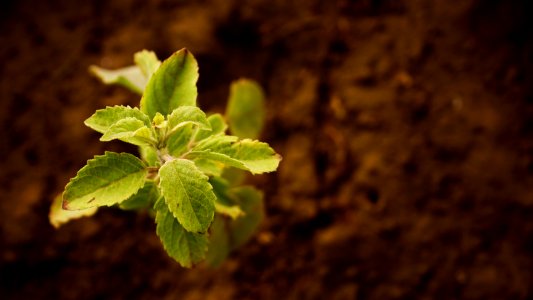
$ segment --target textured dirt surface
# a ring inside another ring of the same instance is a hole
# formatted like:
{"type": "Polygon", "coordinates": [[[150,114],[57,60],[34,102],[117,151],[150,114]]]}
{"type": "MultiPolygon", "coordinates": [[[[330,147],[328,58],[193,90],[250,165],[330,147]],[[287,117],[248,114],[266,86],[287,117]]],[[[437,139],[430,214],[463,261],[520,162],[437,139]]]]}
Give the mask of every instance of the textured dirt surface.
{"type": "Polygon", "coordinates": [[[329,1],[216,0],[206,1],[20,1],[1,4],[0,135],[0,299],[532,299],[533,293],[533,90],[531,5],[526,1],[401,1],[379,0],[329,1]],[[243,76],[259,80],[268,94],[268,123],[263,136],[284,158],[278,173],[248,178],[265,191],[267,217],[256,237],[215,270],[200,265],[192,270],[182,269],[163,252],[150,216],[105,208],[93,217],[73,222],[56,231],[47,222],[49,203],[87,159],[106,150],[136,151],[120,143],[98,143],[98,135],[82,125],[82,121],[98,108],[118,104],[137,105],[140,98],[120,88],[105,87],[86,72],[91,63],[114,69],[131,63],[134,51],[153,48],[162,58],[185,46],[193,52],[200,63],[199,104],[208,111],[223,111],[230,81],[243,76]]]}

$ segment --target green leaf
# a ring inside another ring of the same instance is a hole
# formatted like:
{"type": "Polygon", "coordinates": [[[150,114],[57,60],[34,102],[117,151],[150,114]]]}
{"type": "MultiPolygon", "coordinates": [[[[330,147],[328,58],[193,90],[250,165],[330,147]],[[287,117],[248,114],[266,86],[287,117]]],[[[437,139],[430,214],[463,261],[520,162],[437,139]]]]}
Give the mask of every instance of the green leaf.
{"type": "Polygon", "coordinates": [[[151,122],[147,115],[146,115],[136,108],[132,108],[128,106],[114,106],[112,107],[107,107],[104,109],[97,110],[92,116],[84,121],[85,125],[98,132],[105,134],[109,129],[112,126],[116,123],[125,118],[134,118],[139,120],[143,122],[143,124],[150,128],[151,122]]]}
{"type": "Polygon", "coordinates": [[[237,205],[228,205],[219,199],[222,199],[218,197],[217,196],[217,200],[215,203],[215,208],[217,213],[228,216],[233,219],[237,219],[245,214],[241,208],[237,205]]]}
{"type": "Polygon", "coordinates": [[[238,161],[244,165],[246,169],[255,174],[275,171],[279,164],[281,158],[267,143],[246,139],[245,139],[233,144],[232,144],[230,148],[222,152],[224,154],[238,161]]]}
{"type": "Polygon", "coordinates": [[[156,184],[151,181],[146,181],[145,185],[140,189],[133,195],[126,200],[120,203],[119,207],[124,210],[136,210],[145,208],[150,207],[154,204],[159,197],[159,191],[156,184]]]}
{"type": "Polygon", "coordinates": [[[159,113],[156,113],[152,120],[152,123],[154,126],[159,128],[166,127],[166,125],[164,125],[166,121],[164,116],[158,112],[159,113]]]}
{"type": "Polygon", "coordinates": [[[211,176],[219,176],[221,175],[223,170],[224,170],[224,164],[212,160],[206,159],[195,159],[194,162],[198,169],[205,174],[211,176]]]}
{"type": "Polygon", "coordinates": [[[232,219],[236,219],[244,215],[243,211],[237,204],[236,197],[229,193],[229,183],[225,180],[219,177],[210,177],[210,183],[217,198],[215,204],[216,212],[231,217],[232,219]]]}
{"type": "Polygon", "coordinates": [[[179,157],[188,150],[189,143],[192,138],[193,132],[193,124],[188,124],[179,128],[169,137],[166,144],[169,154],[175,157],[179,157]]]}
{"type": "Polygon", "coordinates": [[[206,254],[208,245],[208,240],[205,234],[200,234],[189,232],[183,227],[169,210],[164,200],[160,199],[156,205],[156,232],[169,256],[175,259],[178,263],[184,267],[190,268],[195,264],[203,260],[206,254]]]}
{"type": "Polygon", "coordinates": [[[212,267],[216,268],[220,266],[229,254],[231,249],[230,244],[226,219],[220,216],[216,216],[210,228],[209,243],[209,248],[206,257],[206,263],[212,267]]]}
{"type": "Polygon", "coordinates": [[[102,141],[110,141],[114,139],[119,139],[126,142],[136,145],[141,146],[146,146],[153,145],[157,143],[152,135],[151,131],[141,120],[131,117],[127,117],[122,119],[111,126],[100,139],[102,141]]]}
{"type": "Polygon", "coordinates": [[[275,171],[279,164],[281,158],[268,144],[247,139],[233,143],[230,143],[231,139],[219,137],[209,138],[199,143],[186,157],[196,159],[207,159],[219,162],[232,167],[247,170],[254,174],[258,174],[275,171]]]}
{"type": "MultiPolygon", "coordinates": [[[[233,250],[245,244],[254,234],[257,230],[264,216],[263,200],[263,196],[261,192],[252,187],[246,186],[230,189],[228,190],[229,196],[242,206],[245,213],[244,215],[234,220],[227,219],[217,215],[210,229],[210,245],[205,262],[214,267],[218,267],[229,254],[233,250]]],[[[213,182],[213,186],[216,191],[218,183],[213,182]]],[[[219,184],[225,185],[226,183],[222,180],[219,184]]]]}
{"type": "Polygon", "coordinates": [[[134,61],[146,79],[146,83],[159,67],[161,63],[153,51],[142,50],[134,54],[134,61]]]}
{"type": "Polygon", "coordinates": [[[123,86],[136,93],[142,95],[148,80],[138,66],[130,66],[123,68],[115,70],[110,70],[99,67],[94,65],[89,68],[90,72],[97,77],[104,83],[109,85],[114,84],[123,86]]]}
{"type": "Polygon", "coordinates": [[[241,138],[245,138],[256,139],[259,135],[263,127],[265,116],[265,105],[264,94],[260,86],[255,81],[244,79],[240,79],[240,80],[233,82],[230,89],[230,94],[226,110],[226,116],[227,116],[231,133],[241,138]]]}
{"type": "Polygon", "coordinates": [[[188,124],[193,124],[204,130],[211,130],[211,126],[206,117],[205,113],[197,107],[193,106],[180,106],[174,110],[168,117],[167,122],[168,122],[167,127],[170,135],[178,129],[188,124]]]}
{"type": "Polygon", "coordinates": [[[214,136],[211,136],[197,143],[193,150],[194,151],[208,151],[219,152],[224,151],[230,148],[233,143],[238,141],[238,137],[234,136],[222,135],[218,135],[214,136]]]}
{"type": "Polygon", "coordinates": [[[196,137],[196,141],[200,141],[210,136],[212,136],[224,134],[228,127],[222,115],[218,114],[212,114],[214,115],[210,115],[207,119],[210,125],[211,129],[212,130],[200,130],[198,133],[196,137]]]}
{"type": "Polygon", "coordinates": [[[94,157],[94,159],[88,161],[86,166],[79,170],[76,177],[72,178],[67,185],[63,194],[63,208],[69,210],[76,210],[85,209],[98,206],[110,206],[121,202],[127,199],[138,191],[144,184],[147,171],[142,161],[133,155],[126,153],[121,153],[107,152],[103,155],[94,157]]]}
{"type": "Polygon", "coordinates": [[[232,186],[237,186],[242,184],[246,178],[247,173],[243,170],[234,168],[225,168],[220,176],[227,181],[232,186]]]}
{"type": "Polygon", "coordinates": [[[61,193],[55,197],[51,206],[49,214],[49,220],[52,225],[57,229],[62,225],[70,221],[71,220],[93,215],[96,213],[98,208],[94,207],[86,209],[73,211],[64,210],[62,207],[62,203],[63,199],[61,193]]]}
{"type": "Polygon", "coordinates": [[[158,167],[160,162],[157,154],[157,150],[154,147],[150,146],[140,146],[139,148],[139,152],[142,160],[150,167],[158,167]]]}
{"type": "Polygon", "coordinates": [[[230,238],[233,249],[235,249],[245,244],[256,231],[264,217],[263,194],[258,190],[249,186],[243,186],[231,190],[231,192],[237,199],[238,203],[243,210],[245,214],[244,216],[232,221],[229,226],[230,230],[230,238]]]}
{"type": "Polygon", "coordinates": [[[186,49],[182,49],[173,54],[171,57],[164,61],[150,79],[145,89],[141,102],[141,110],[153,118],[157,112],[166,115],[170,114],[173,110],[180,106],[196,106],[197,91],[196,84],[198,77],[198,66],[196,61],[192,54],[186,49]]]}
{"type": "Polygon", "coordinates": [[[161,194],[164,196],[170,210],[187,231],[203,233],[207,230],[213,219],[215,209],[214,204],[216,197],[212,190],[212,186],[208,183],[208,178],[196,167],[192,161],[181,159],[177,159],[166,162],[159,170],[161,194]]]}

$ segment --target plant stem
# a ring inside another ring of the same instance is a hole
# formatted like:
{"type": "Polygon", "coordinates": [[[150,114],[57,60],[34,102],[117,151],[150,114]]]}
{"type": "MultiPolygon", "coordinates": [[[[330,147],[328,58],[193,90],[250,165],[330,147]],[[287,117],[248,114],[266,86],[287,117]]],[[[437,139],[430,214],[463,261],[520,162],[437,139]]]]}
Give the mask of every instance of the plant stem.
{"type": "Polygon", "coordinates": [[[168,162],[176,159],[176,158],[169,154],[167,150],[165,149],[160,149],[162,150],[157,150],[157,154],[159,159],[161,163],[162,164],[164,164],[166,162],[168,162]]]}

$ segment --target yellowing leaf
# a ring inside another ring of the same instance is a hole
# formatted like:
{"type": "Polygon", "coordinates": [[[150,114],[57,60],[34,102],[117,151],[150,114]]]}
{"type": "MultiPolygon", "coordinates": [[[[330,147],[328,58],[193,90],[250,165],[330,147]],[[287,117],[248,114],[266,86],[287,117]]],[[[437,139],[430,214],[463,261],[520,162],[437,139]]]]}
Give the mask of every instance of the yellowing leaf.
{"type": "Polygon", "coordinates": [[[98,207],[94,207],[86,209],[73,211],[65,210],[62,207],[62,203],[63,199],[61,193],[55,197],[51,206],[49,216],[49,220],[52,225],[57,229],[62,225],[70,221],[71,220],[94,215],[97,211],[98,207]]]}
{"type": "Polygon", "coordinates": [[[94,65],[89,67],[89,71],[101,80],[104,84],[115,84],[123,86],[134,92],[138,94],[142,94],[148,81],[138,66],[131,66],[115,70],[110,70],[99,67],[94,65]]]}
{"type": "Polygon", "coordinates": [[[141,71],[146,79],[146,83],[159,67],[161,63],[153,51],[142,50],[134,54],[134,61],[141,71]]]}

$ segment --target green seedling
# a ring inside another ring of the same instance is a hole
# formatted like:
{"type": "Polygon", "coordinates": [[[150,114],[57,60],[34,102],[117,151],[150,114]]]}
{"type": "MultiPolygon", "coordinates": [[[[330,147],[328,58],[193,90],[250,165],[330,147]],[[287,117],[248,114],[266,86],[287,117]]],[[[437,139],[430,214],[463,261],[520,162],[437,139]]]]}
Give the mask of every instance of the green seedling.
{"type": "Polygon", "coordinates": [[[190,267],[204,260],[216,267],[226,258],[230,251],[242,245],[253,235],[263,216],[263,194],[252,186],[239,186],[243,179],[242,170],[257,174],[276,171],[281,158],[268,144],[256,140],[264,123],[264,98],[260,87],[252,81],[243,79],[233,82],[225,117],[219,114],[206,115],[196,104],[197,93],[198,65],[192,54],[184,48],[161,63],[153,52],[142,51],[134,55],[135,65],[117,70],[108,70],[93,66],[90,70],[105,83],[121,85],[141,95],[140,108],[125,106],[114,106],[99,110],[85,121],[85,125],[102,134],[100,141],[120,140],[139,147],[140,157],[127,153],[106,152],[90,160],[66,186],[62,195],[56,198],[50,212],[50,222],[56,227],[75,218],[93,215],[100,206],[116,206],[125,210],[148,210],[155,216],[156,232],[168,254],[184,267],[190,267]],[[228,128],[227,118],[232,135],[225,134],[228,128]]]}

